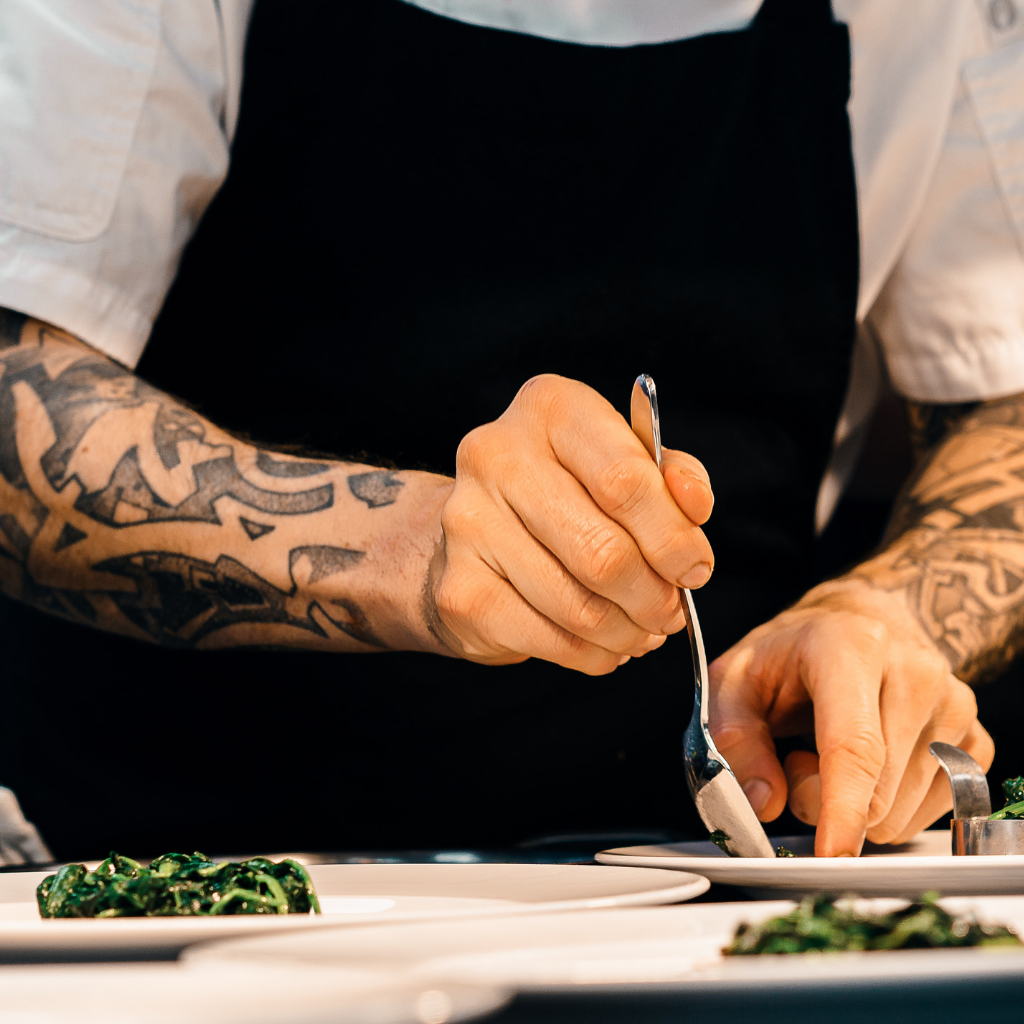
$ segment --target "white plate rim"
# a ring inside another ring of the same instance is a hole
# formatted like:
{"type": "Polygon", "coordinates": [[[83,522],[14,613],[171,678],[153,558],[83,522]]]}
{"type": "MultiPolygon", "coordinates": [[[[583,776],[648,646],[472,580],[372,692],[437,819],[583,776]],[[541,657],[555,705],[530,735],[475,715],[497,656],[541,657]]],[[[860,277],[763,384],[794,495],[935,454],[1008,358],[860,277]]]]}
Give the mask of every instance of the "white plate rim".
{"type": "MultiPolygon", "coordinates": [[[[191,944],[311,928],[375,927],[434,921],[582,911],[597,909],[634,908],[684,902],[705,893],[711,885],[707,878],[697,873],[683,872],[684,879],[672,886],[602,896],[541,901],[509,900],[503,905],[497,901],[508,898],[495,895],[491,905],[346,915],[241,917],[201,918],[120,918],[101,921],[67,919],[47,920],[41,919],[0,921],[0,962],[26,955],[111,951],[140,954],[159,949],[181,949],[191,944]]],[[[589,870],[593,865],[544,865],[551,868],[589,870]]],[[[440,865],[450,873],[463,865],[440,865]]],[[[344,865],[353,870],[363,865],[344,865]]],[[[389,893],[381,892],[377,896],[388,897],[389,893]]],[[[324,893],[325,897],[341,894],[324,893]]]]}
{"type": "MultiPolygon", "coordinates": [[[[733,858],[708,850],[709,842],[655,846],[618,848],[600,852],[595,859],[608,865],[662,868],[698,872],[713,882],[741,887],[759,899],[775,893],[799,897],[820,890],[834,893],[855,892],[865,896],[919,896],[923,891],[936,890],[946,895],[1024,895],[1024,855],[954,857],[951,852],[939,854],[876,850],[859,858],[819,858],[811,856],[788,858],[733,858]]],[[[935,849],[948,842],[948,833],[938,829],[920,833],[902,850],[935,849]]],[[[790,842],[806,843],[807,837],[789,837],[790,842]]]]}
{"type": "MultiPolygon", "coordinates": [[[[375,950],[368,961],[406,970],[424,984],[488,984],[523,991],[553,992],[624,989],[734,992],[753,989],[765,992],[853,985],[873,986],[940,979],[955,972],[962,981],[1002,978],[1024,979],[1024,950],[904,950],[887,952],[812,954],[804,956],[700,959],[675,979],[585,982],[564,980],[539,981],[530,977],[487,978],[461,972],[459,960],[475,961],[479,929],[517,927],[507,918],[505,922],[437,921],[408,929],[396,924],[396,931],[407,940],[419,930],[425,952],[413,955],[399,945],[393,961],[378,958],[375,950]],[[430,933],[454,928],[467,931],[465,952],[430,952],[430,933]]],[[[297,964],[326,965],[329,960],[289,960],[288,953],[268,936],[266,940],[237,940],[194,947],[185,953],[186,962],[233,962],[254,964],[288,960],[297,964]]],[[[729,907],[729,917],[758,920],[792,906],[791,900],[779,899],[738,904],[693,904],[658,910],[658,915],[673,914],[673,926],[685,935],[687,919],[715,913],[715,907],[729,907]]],[[[574,923],[578,935],[553,939],[542,930],[537,935],[538,954],[587,944],[582,925],[574,923]]],[[[614,915],[602,914],[589,926],[599,932],[598,949],[606,940],[615,944],[614,915]]],[[[506,948],[489,949],[484,937],[482,958],[515,956],[526,949],[514,935],[506,948]]],[[[350,966],[360,962],[345,959],[344,945],[352,946],[352,937],[345,936],[337,955],[350,966]]],[[[625,942],[643,941],[634,923],[625,942]]],[[[652,908],[636,908],[634,915],[652,914],[652,908]]],[[[656,928],[655,943],[667,937],[656,928]]],[[[970,902],[971,897],[955,897],[959,903],[970,902]]],[[[708,941],[717,946],[723,936],[717,936],[708,941]]],[[[982,916],[987,919],[992,915],[982,907],[982,916]]],[[[1009,897],[1023,905],[1024,897],[1009,897]]],[[[1020,910],[1012,917],[1019,922],[1020,910]]]]}
{"type": "Polygon", "coordinates": [[[732,858],[702,857],[683,854],[647,856],[629,855],[627,847],[599,852],[596,857],[599,863],[615,866],[656,867],[673,870],[699,872],[711,868],[718,873],[779,872],[798,873],[808,871],[856,873],[863,872],[889,872],[900,869],[928,868],[940,865],[951,866],[955,864],[958,872],[983,869],[999,866],[1024,869],[1024,855],[982,855],[959,858],[935,856],[894,856],[890,859],[883,856],[859,858],[846,857],[828,858],[805,857],[795,858],[732,858]]]}

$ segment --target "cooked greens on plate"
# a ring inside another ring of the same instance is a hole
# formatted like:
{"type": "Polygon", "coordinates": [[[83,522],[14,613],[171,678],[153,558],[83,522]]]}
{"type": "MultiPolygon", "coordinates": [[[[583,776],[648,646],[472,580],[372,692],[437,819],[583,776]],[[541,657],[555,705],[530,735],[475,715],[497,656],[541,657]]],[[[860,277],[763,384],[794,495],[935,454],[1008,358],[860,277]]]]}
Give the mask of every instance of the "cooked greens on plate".
{"type": "Polygon", "coordinates": [[[37,888],[37,900],[41,918],[98,918],[156,916],[206,916],[252,914],[296,914],[320,913],[320,907],[311,881],[304,867],[290,858],[277,863],[261,856],[238,862],[214,862],[200,852],[191,854],[169,853],[156,858],[147,866],[113,852],[91,872],[83,864],[70,864],[44,879],[37,888]]]}
{"type": "MultiPolygon", "coordinates": [[[[727,843],[732,839],[726,832],[720,829],[717,829],[709,834],[710,841],[730,857],[737,856],[729,850],[727,843]]],[[[782,845],[775,847],[776,857],[783,858],[791,858],[797,856],[792,852],[782,845]]]]}
{"type": "Polygon", "coordinates": [[[804,898],[789,914],[770,919],[758,925],[740,924],[731,944],[722,951],[726,956],[803,953],[817,951],[860,951],[983,946],[1021,946],[1021,941],[1011,929],[1000,925],[981,924],[968,917],[951,915],[937,904],[938,893],[926,893],[920,900],[894,912],[879,914],[857,913],[850,899],[834,902],[822,896],[804,898]]]}
{"type": "Polygon", "coordinates": [[[989,816],[990,820],[1011,819],[1024,819],[1024,777],[1018,777],[1003,781],[1002,787],[1006,800],[1004,807],[989,816]]]}

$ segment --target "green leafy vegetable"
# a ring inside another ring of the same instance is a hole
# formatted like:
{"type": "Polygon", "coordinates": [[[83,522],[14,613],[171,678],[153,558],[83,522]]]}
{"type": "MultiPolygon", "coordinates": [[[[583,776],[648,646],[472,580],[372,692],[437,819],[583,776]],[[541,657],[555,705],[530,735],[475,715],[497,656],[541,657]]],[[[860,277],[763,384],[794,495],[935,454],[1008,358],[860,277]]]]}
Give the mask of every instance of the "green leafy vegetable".
{"type": "Polygon", "coordinates": [[[70,864],[44,879],[37,888],[37,900],[41,918],[234,915],[239,914],[277,914],[321,912],[311,880],[304,868],[291,858],[276,863],[260,856],[240,862],[215,862],[199,852],[191,854],[169,853],[155,859],[148,867],[113,852],[91,872],[81,864],[70,864]]]}
{"type": "Polygon", "coordinates": [[[1024,776],[1005,780],[1002,785],[1003,792],[1006,798],[1006,803],[1003,808],[989,816],[990,820],[1011,819],[1024,819],[1024,776]]]}
{"type": "MultiPolygon", "coordinates": [[[[730,857],[737,856],[728,848],[727,844],[732,838],[720,828],[709,834],[710,841],[730,857]]],[[[776,857],[787,858],[797,856],[783,846],[777,846],[775,850],[776,857]]]]}
{"type": "Polygon", "coordinates": [[[728,848],[727,844],[732,838],[720,828],[710,833],[709,840],[723,852],[730,856],[735,856],[728,848]]]}
{"type": "Polygon", "coordinates": [[[834,903],[821,896],[806,898],[789,914],[771,919],[759,925],[740,924],[731,944],[722,951],[726,956],[801,953],[816,951],[852,951],[981,946],[1020,946],[1021,942],[1014,932],[1004,926],[981,924],[966,917],[954,917],[936,904],[938,893],[927,893],[917,902],[889,914],[857,914],[848,900],[834,903]]]}

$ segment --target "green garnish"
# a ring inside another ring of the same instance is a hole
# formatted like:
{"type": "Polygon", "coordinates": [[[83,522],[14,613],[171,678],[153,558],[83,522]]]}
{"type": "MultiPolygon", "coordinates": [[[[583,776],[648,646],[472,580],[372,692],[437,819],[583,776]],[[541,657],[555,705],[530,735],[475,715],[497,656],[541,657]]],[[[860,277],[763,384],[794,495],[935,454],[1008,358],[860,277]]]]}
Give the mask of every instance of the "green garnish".
{"type": "MultiPolygon", "coordinates": [[[[709,835],[710,841],[730,857],[737,856],[728,848],[727,844],[732,838],[723,830],[717,829],[709,835]]],[[[779,846],[775,848],[776,857],[795,857],[796,855],[783,846],[779,846]]]]}
{"type": "Polygon", "coordinates": [[[1003,808],[989,816],[989,820],[1012,819],[1024,819],[1024,776],[1005,780],[1002,785],[1003,792],[1006,798],[1006,803],[1003,808]]]}
{"type": "Polygon", "coordinates": [[[320,907],[311,881],[304,867],[290,858],[276,863],[260,856],[240,862],[215,862],[198,851],[190,855],[171,852],[155,859],[148,867],[113,852],[91,872],[81,864],[70,864],[44,879],[37,888],[37,900],[41,918],[88,918],[162,916],[204,916],[250,914],[320,913],[320,907]]]}
{"type": "Polygon", "coordinates": [[[758,925],[740,924],[731,944],[722,951],[726,956],[804,953],[814,951],[853,951],[986,946],[1021,946],[1020,940],[1012,930],[1000,925],[980,924],[970,918],[953,916],[937,905],[938,893],[925,893],[920,900],[900,910],[886,914],[857,914],[849,900],[833,903],[823,896],[807,897],[788,915],[773,918],[758,925]]]}
{"type": "Polygon", "coordinates": [[[711,842],[730,857],[735,855],[728,849],[727,844],[732,838],[721,829],[716,829],[709,836],[711,842]]]}

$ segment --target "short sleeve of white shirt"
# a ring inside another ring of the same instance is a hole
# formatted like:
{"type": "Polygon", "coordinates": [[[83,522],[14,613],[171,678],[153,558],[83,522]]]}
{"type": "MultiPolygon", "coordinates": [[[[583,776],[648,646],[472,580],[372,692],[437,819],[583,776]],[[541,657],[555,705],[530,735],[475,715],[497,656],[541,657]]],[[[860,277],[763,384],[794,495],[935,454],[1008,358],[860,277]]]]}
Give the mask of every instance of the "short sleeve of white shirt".
{"type": "MultiPolygon", "coordinates": [[[[920,167],[927,184],[910,217],[904,217],[899,255],[865,314],[871,332],[881,344],[890,377],[898,393],[921,402],[964,402],[1024,391],[1024,5],[1016,7],[1005,0],[969,5],[959,35],[964,54],[954,65],[957,70],[941,142],[933,161],[920,167]]],[[[874,297],[862,291],[862,304],[874,297]]]]}
{"type": "MultiPolygon", "coordinates": [[[[225,176],[240,90],[244,35],[253,0],[6,0],[0,7],[0,303],[64,326],[130,367],[139,358],[189,237],[225,176]]],[[[939,402],[978,399],[1024,390],[1024,0],[832,0],[836,16],[850,26],[853,54],[851,116],[861,235],[860,336],[877,341],[897,390],[914,399],[939,402]]],[[[418,5],[472,23],[593,45],[633,45],[743,28],[760,7],[757,0],[417,0],[418,5]]],[[[865,403],[853,403],[839,427],[849,433],[865,403]]]]}
{"type": "Polygon", "coordinates": [[[245,0],[5,0],[0,6],[0,304],[58,324],[130,367],[137,362],[177,268],[181,252],[225,175],[240,91],[242,47],[250,3],[245,0]]]}

